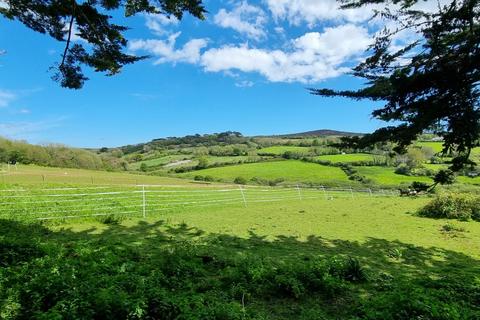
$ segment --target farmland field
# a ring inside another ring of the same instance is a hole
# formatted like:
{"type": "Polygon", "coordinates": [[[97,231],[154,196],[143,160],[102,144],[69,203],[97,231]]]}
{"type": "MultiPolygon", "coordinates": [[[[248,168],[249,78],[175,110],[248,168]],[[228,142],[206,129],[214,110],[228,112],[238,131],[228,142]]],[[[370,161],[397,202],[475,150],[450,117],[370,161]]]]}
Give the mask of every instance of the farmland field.
{"type": "Polygon", "coordinates": [[[0,183],[7,184],[48,184],[52,183],[73,184],[88,184],[92,185],[105,184],[186,184],[190,182],[180,179],[127,173],[119,172],[115,172],[97,171],[80,169],[62,168],[44,167],[32,165],[17,165],[17,167],[11,166],[8,171],[4,166],[4,171],[0,173],[0,183]]]}
{"type": "Polygon", "coordinates": [[[283,179],[287,182],[296,183],[302,183],[300,182],[332,185],[341,184],[353,184],[347,177],[345,173],[339,168],[310,163],[294,160],[287,160],[285,161],[277,161],[237,165],[215,168],[211,168],[183,174],[179,176],[192,178],[197,175],[204,176],[209,176],[226,181],[232,182],[235,178],[240,177],[247,179],[258,178],[272,180],[279,179],[283,179]]]}
{"type": "MultiPolygon", "coordinates": [[[[2,269],[6,277],[0,277],[0,294],[0,311],[3,318],[27,318],[39,311],[47,318],[56,315],[84,318],[95,316],[104,319],[128,318],[128,314],[135,313],[163,318],[165,314],[214,314],[214,319],[360,319],[383,319],[391,313],[408,309],[408,302],[395,300],[397,295],[429,301],[442,311],[444,319],[474,319],[480,311],[475,306],[476,283],[480,269],[480,223],[425,219],[412,214],[429,199],[357,197],[353,207],[351,198],[317,199],[292,199],[278,202],[252,203],[245,207],[241,203],[203,208],[185,207],[141,218],[114,220],[75,220],[43,225],[10,220],[0,220],[0,243],[9,251],[0,251],[3,256],[2,269]],[[351,279],[349,275],[333,274],[325,280],[314,280],[313,276],[323,272],[325,264],[341,272],[344,261],[357,261],[362,269],[349,271],[367,278],[351,279]],[[454,226],[459,232],[445,232],[445,225],[454,226]],[[379,315],[375,317],[366,317],[364,311],[379,315]],[[152,306],[161,306],[160,312],[152,306]],[[312,281],[321,287],[311,286],[312,281]],[[303,278],[305,272],[310,276],[303,278]]],[[[427,308],[415,312],[429,312],[427,308]]]]}
{"type": "Polygon", "coordinates": [[[264,155],[280,155],[286,152],[293,152],[302,154],[303,153],[305,154],[309,152],[310,148],[306,147],[292,146],[271,146],[273,147],[262,148],[256,152],[260,155],[266,154],[264,155]]]}
{"type": "MultiPolygon", "coordinates": [[[[199,316],[215,319],[385,319],[389,314],[407,311],[410,306],[394,297],[415,294],[415,299],[433,301],[447,320],[460,313],[459,319],[474,319],[480,312],[474,303],[480,265],[480,223],[420,218],[414,213],[429,201],[429,197],[401,198],[388,192],[361,189],[345,191],[328,188],[294,188],[208,184],[196,184],[183,179],[80,170],[19,166],[17,171],[10,170],[0,192],[0,317],[7,319],[35,318],[36,313],[46,318],[125,319],[134,314],[143,319],[162,318],[169,314],[196,320],[199,316]],[[140,187],[137,183],[157,184],[140,187]],[[368,318],[365,311],[378,316],[368,318]]],[[[246,178],[260,175],[267,179],[284,177],[290,181],[346,182],[352,184],[339,168],[292,160],[285,160],[207,169],[186,174],[211,174],[228,180],[242,173],[246,178]]],[[[415,311],[424,314],[431,309],[420,309],[415,311]]]]}
{"type": "Polygon", "coordinates": [[[421,141],[415,143],[416,146],[427,147],[431,148],[435,153],[440,153],[443,149],[443,144],[444,143],[440,142],[421,141]]]}
{"type": "Polygon", "coordinates": [[[345,154],[329,155],[325,155],[316,157],[314,158],[318,160],[329,161],[333,163],[339,163],[360,162],[364,161],[365,162],[374,161],[374,160],[376,156],[371,154],[361,153],[357,153],[355,154],[345,154]]]}
{"type": "Polygon", "coordinates": [[[376,183],[383,185],[394,186],[398,186],[401,184],[409,184],[415,181],[423,182],[428,183],[432,183],[432,179],[428,177],[422,176],[409,176],[397,174],[393,171],[396,169],[390,167],[370,166],[360,166],[355,168],[359,174],[363,175],[371,179],[376,183]]]}
{"type": "Polygon", "coordinates": [[[151,167],[163,166],[173,162],[185,160],[191,158],[191,156],[187,155],[170,155],[168,156],[159,157],[155,158],[141,161],[132,163],[129,167],[131,169],[135,170],[139,170],[141,165],[144,163],[146,166],[151,167]]]}

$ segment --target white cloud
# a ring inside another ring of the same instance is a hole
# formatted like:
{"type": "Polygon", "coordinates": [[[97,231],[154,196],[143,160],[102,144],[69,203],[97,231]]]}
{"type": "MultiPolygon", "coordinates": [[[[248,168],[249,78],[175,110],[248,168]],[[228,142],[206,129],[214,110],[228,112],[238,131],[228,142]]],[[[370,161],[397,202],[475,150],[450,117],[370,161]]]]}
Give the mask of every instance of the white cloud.
{"type": "Polygon", "coordinates": [[[31,122],[26,121],[22,122],[6,122],[0,123],[0,136],[1,136],[13,139],[29,139],[35,134],[39,133],[43,133],[48,130],[54,128],[62,126],[62,124],[66,119],[66,117],[61,117],[59,118],[39,121],[31,122]]]}
{"type": "Polygon", "coordinates": [[[316,32],[307,33],[298,38],[288,41],[286,49],[268,49],[251,47],[247,44],[231,45],[204,50],[207,45],[207,39],[192,39],[179,48],[176,45],[180,33],[176,33],[170,36],[165,40],[152,39],[131,41],[129,47],[131,51],[144,51],[156,58],[154,64],[185,62],[202,66],[205,72],[221,72],[225,74],[235,74],[239,72],[258,73],[262,75],[268,80],[274,82],[317,82],[326,79],[336,77],[349,70],[349,65],[361,57],[372,40],[366,28],[350,24],[346,24],[336,27],[325,28],[322,33],[316,32]]]}
{"type": "Polygon", "coordinates": [[[181,31],[171,35],[170,35],[167,40],[149,39],[145,40],[132,40],[129,44],[129,50],[134,51],[145,51],[157,57],[157,59],[153,64],[160,64],[168,62],[177,63],[177,62],[198,63],[201,57],[201,49],[207,46],[207,39],[193,39],[184,44],[182,48],[178,49],[175,49],[176,40],[181,35],[181,31]]]}
{"type": "Polygon", "coordinates": [[[266,35],[264,28],[265,23],[268,21],[264,11],[260,8],[249,4],[245,1],[243,1],[235,7],[232,11],[228,11],[222,8],[214,17],[214,23],[224,28],[230,28],[253,39],[258,40],[265,37],[266,35]]]}
{"type": "Polygon", "coordinates": [[[29,114],[32,112],[28,109],[23,108],[25,109],[20,109],[18,112],[18,113],[23,114],[29,114]]]}
{"type": "Polygon", "coordinates": [[[171,25],[176,25],[180,22],[179,21],[175,16],[167,17],[166,15],[160,14],[149,14],[145,15],[145,24],[149,30],[153,32],[155,34],[161,36],[169,33],[165,28],[166,26],[171,25]]]}
{"type": "Polygon", "coordinates": [[[323,21],[341,21],[356,22],[354,23],[365,21],[373,15],[372,7],[368,6],[357,9],[349,9],[343,10],[339,9],[339,2],[336,0],[265,0],[267,5],[273,16],[277,20],[287,20],[290,24],[298,26],[302,23],[306,22],[310,28],[323,21]]]}
{"type": "Polygon", "coordinates": [[[11,102],[17,98],[17,95],[11,92],[6,90],[0,89],[0,108],[5,107],[7,107],[11,102]]]}
{"type": "Polygon", "coordinates": [[[315,82],[338,76],[350,69],[344,65],[351,59],[360,57],[371,42],[371,38],[365,28],[348,24],[333,28],[326,28],[323,33],[314,32],[308,33],[292,41],[290,51],[251,48],[246,45],[238,46],[227,46],[219,48],[210,49],[203,53],[201,63],[207,72],[219,72],[237,70],[244,72],[258,72],[273,82],[315,82]]]}
{"type": "Polygon", "coordinates": [[[243,80],[243,81],[236,82],[235,85],[237,87],[242,88],[246,88],[251,87],[255,84],[251,81],[247,80],[243,80]]]}
{"type": "MultiPolygon", "coordinates": [[[[352,23],[359,23],[364,22],[371,18],[374,14],[374,9],[381,9],[386,6],[381,4],[364,6],[360,8],[352,9],[339,9],[339,0],[265,0],[267,5],[275,20],[286,20],[291,24],[297,26],[305,22],[309,27],[313,27],[319,23],[327,21],[339,22],[344,21],[352,23]]],[[[420,1],[412,7],[416,10],[422,10],[426,12],[437,12],[439,4],[442,6],[450,3],[454,0],[439,0],[437,1],[430,0],[426,1],[420,1]]],[[[389,8],[394,10],[400,7],[397,5],[388,4],[389,8]]]]}

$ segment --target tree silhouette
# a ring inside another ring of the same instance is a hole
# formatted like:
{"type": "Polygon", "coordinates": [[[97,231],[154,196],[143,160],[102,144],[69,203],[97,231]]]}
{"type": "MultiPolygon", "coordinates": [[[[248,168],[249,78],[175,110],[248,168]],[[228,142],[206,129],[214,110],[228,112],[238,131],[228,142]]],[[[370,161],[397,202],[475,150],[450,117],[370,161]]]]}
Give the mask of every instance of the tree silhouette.
{"type": "Polygon", "coordinates": [[[82,65],[89,66],[97,72],[103,72],[110,76],[119,73],[124,65],[130,64],[145,58],[144,56],[135,56],[123,52],[127,44],[124,34],[128,27],[112,23],[112,16],[106,14],[122,8],[126,17],[132,16],[139,13],[160,14],[171,16],[181,19],[184,13],[187,12],[200,19],[204,19],[205,10],[201,0],[99,0],[77,2],[76,0],[5,0],[0,8],[0,14],[9,19],[17,20],[36,32],[47,34],[56,40],[66,43],[61,61],[51,68],[55,70],[52,78],[60,83],[62,87],[77,89],[82,87],[87,78],[82,71],[82,65]],[[71,44],[74,31],[78,37],[82,38],[84,42],[71,44]]]}
{"type": "Polygon", "coordinates": [[[386,28],[377,35],[374,42],[369,49],[370,56],[353,69],[353,75],[366,80],[366,85],[358,90],[337,91],[329,89],[309,89],[312,94],[329,97],[341,96],[356,99],[369,99],[373,101],[384,101],[385,105],[371,113],[375,118],[396,124],[382,128],[362,138],[360,142],[365,145],[381,141],[393,141],[398,144],[397,151],[403,151],[420,134],[428,130],[444,137],[444,151],[457,151],[457,156],[452,165],[452,170],[460,170],[469,160],[471,149],[477,145],[480,133],[479,87],[480,79],[480,6],[478,0],[453,1],[443,7],[439,5],[438,11],[432,13],[416,9],[415,5],[419,0],[341,0],[344,8],[356,8],[371,4],[385,4],[386,8],[376,14],[397,26],[392,29],[386,28]],[[408,43],[395,51],[395,37],[405,31],[415,32],[418,38],[408,43]],[[393,11],[391,4],[397,5],[398,10],[393,11]]]}

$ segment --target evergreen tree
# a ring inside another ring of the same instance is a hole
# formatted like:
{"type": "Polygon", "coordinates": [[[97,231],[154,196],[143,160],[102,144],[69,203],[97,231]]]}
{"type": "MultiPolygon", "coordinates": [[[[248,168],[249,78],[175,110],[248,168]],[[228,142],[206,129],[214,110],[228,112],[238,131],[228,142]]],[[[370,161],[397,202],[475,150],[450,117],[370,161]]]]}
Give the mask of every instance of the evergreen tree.
{"type": "Polygon", "coordinates": [[[356,8],[371,4],[385,4],[386,9],[377,12],[378,15],[395,24],[396,28],[385,29],[377,35],[373,44],[369,49],[369,57],[353,69],[353,74],[366,80],[366,85],[358,90],[337,91],[328,89],[310,89],[312,94],[330,97],[339,96],[357,99],[369,99],[375,101],[385,101],[385,105],[373,111],[373,116],[381,120],[399,123],[378,130],[354,143],[366,145],[381,141],[393,141],[397,143],[397,151],[404,151],[408,145],[426,130],[430,130],[444,138],[444,151],[455,151],[457,155],[453,162],[452,169],[459,170],[467,163],[472,163],[469,159],[471,149],[477,145],[480,133],[480,107],[479,103],[480,65],[480,0],[454,0],[450,3],[439,7],[437,12],[426,12],[416,9],[415,5],[420,0],[342,0],[343,8],[356,8]],[[394,51],[394,37],[406,30],[413,31],[418,35],[417,39],[394,51]],[[398,10],[390,9],[397,6],[398,10]]]}
{"type": "Polygon", "coordinates": [[[113,23],[112,18],[108,13],[122,9],[126,17],[132,16],[139,13],[162,14],[181,19],[185,11],[200,19],[204,19],[205,10],[202,4],[202,0],[90,0],[86,1],[66,0],[4,0],[0,9],[0,14],[9,19],[20,21],[27,27],[35,31],[46,34],[59,41],[66,42],[61,61],[53,67],[54,71],[53,79],[59,82],[62,87],[77,89],[81,88],[87,79],[82,70],[82,65],[89,66],[97,72],[103,72],[109,75],[114,75],[120,72],[124,65],[130,64],[145,58],[124,53],[127,42],[124,36],[127,27],[113,23]],[[73,30],[77,30],[75,35],[86,41],[72,44],[73,30]]]}

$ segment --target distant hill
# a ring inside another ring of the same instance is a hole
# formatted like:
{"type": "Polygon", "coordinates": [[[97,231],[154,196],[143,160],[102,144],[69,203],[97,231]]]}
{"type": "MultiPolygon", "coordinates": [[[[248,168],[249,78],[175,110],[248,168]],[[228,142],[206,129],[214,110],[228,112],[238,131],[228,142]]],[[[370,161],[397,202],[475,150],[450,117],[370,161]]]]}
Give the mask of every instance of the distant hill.
{"type": "MultiPolygon", "coordinates": [[[[126,154],[142,151],[145,149],[156,149],[167,148],[175,146],[187,147],[192,146],[209,146],[220,145],[243,144],[255,137],[243,136],[240,132],[230,131],[225,132],[199,135],[201,134],[189,135],[182,137],[171,137],[155,139],[149,142],[118,147],[126,154]]],[[[279,135],[275,135],[255,136],[258,137],[264,137],[285,138],[289,139],[296,138],[330,136],[361,136],[365,134],[359,133],[345,132],[327,129],[318,130],[298,133],[279,135]]],[[[108,148],[102,148],[103,151],[108,151],[108,148]]]]}
{"type": "Polygon", "coordinates": [[[363,133],[359,133],[349,132],[339,131],[327,129],[321,129],[319,130],[309,131],[305,132],[279,135],[276,137],[284,137],[288,138],[303,137],[311,137],[330,136],[362,136],[365,134],[363,133]]]}

